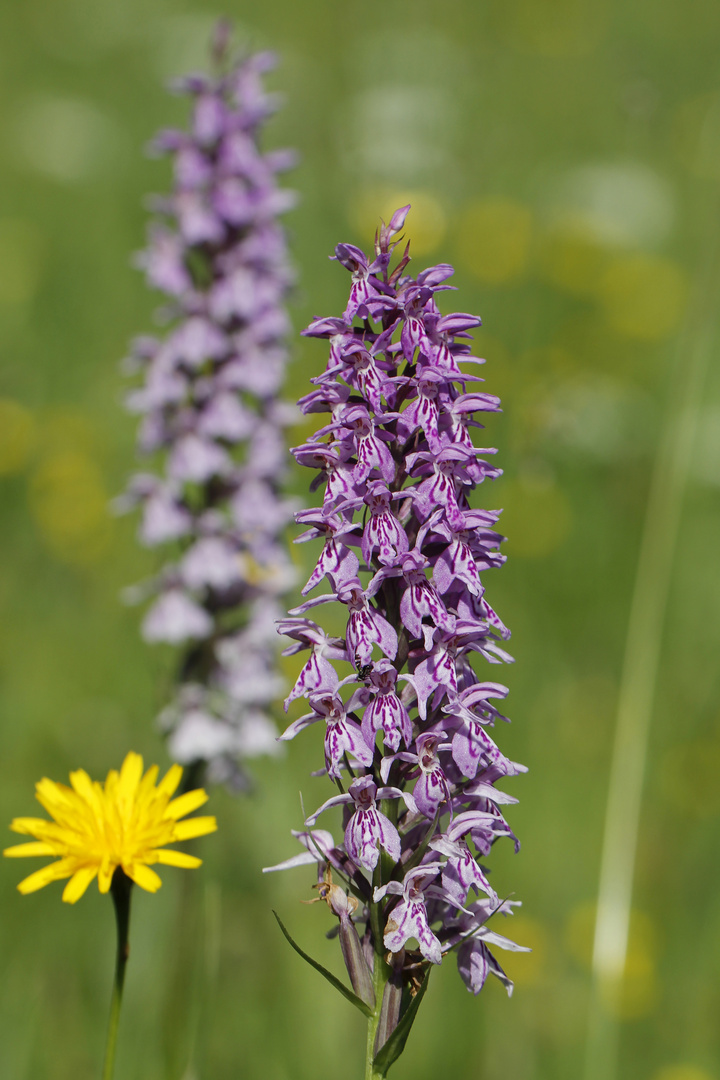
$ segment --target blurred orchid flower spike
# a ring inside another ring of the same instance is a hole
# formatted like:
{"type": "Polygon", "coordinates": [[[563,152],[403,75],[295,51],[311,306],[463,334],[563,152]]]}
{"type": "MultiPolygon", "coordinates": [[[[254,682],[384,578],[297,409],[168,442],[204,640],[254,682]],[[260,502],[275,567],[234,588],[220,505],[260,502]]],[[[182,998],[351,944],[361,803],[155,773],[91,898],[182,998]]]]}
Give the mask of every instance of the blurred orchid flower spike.
{"type": "Polygon", "coordinates": [[[173,757],[184,764],[207,770],[208,779],[242,789],[248,781],[243,762],[256,754],[278,752],[269,706],[281,695],[274,624],[281,614],[280,597],[295,581],[282,534],[297,504],[282,494],[286,452],[284,432],[298,411],[279,398],[288,358],[285,342],[290,325],[284,304],[293,279],[279,216],[294,205],[295,195],[277,184],[277,174],[291,165],[295,157],[286,151],[260,152],[261,129],[278,104],[263,88],[263,76],[276,62],[268,52],[231,60],[227,24],[219,24],[212,49],[219,75],[182,78],[174,86],[192,102],[189,130],[162,130],[152,145],[153,151],[172,158],[174,181],[171,194],[155,199],[148,246],[138,259],[150,285],[165,294],[165,335],[137,338],[126,366],[138,382],[127,398],[128,410],[140,416],[139,450],[156,468],[135,474],[117,505],[120,510],[140,508],[139,540],[147,547],[168,547],[172,554],[155,578],[133,594],[152,599],[141,628],[147,642],[165,642],[183,649],[177,691],[159,718],[173,757]]]}

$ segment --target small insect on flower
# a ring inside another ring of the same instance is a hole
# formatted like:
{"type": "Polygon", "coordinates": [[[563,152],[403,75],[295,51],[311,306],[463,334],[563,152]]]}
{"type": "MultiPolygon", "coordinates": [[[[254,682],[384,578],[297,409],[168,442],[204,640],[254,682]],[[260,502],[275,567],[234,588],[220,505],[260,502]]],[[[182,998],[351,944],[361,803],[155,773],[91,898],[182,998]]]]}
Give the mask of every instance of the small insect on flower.
{"type": "Polygon", "coordinates": [[[93,781],[83,769],[70,773],[70,787],[44,778],[36,786],[36,797],[53,821],[37,818],[15,818],[9,827],[15,832],[34,837],[35,841],[8,848],[3,854],[10,857],[55,856],[56,860],[22,880],[17,887],[22,894],[31,893],[56,880],[69,879],[61,899],[75,904],[97,875],[100,893],[109,892],[115,870],[120,867],[129,878],[146,891],[155,893],[163,883],[151,865],[162,864],[194,869],[202,864],[199,858],[164,846],[214,832],[217,827],[215,816],[202,816],[180,821],[205,803],[209,797],[203,789],[195,789],[172,799],[182,777],[182,768],[175,763],[157,785],[158,765],[153,765],[143,776],[143,758],[132,751],[126,757],[119,772],[111,769],[104,783],[93,781]]]}

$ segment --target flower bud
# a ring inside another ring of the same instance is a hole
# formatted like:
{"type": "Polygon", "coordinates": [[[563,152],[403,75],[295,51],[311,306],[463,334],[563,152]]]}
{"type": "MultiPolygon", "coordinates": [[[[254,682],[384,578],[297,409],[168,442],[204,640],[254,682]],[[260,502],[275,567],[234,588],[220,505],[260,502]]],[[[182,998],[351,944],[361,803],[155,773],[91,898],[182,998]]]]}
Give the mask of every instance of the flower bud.
{"type": "Polygon", "coordinates": [[[406,950],[402,949],[397,954],[390,954],[393,966],[392,973],[385,987],[374,1047],[374,1053],[377,1054],[396,1028],[399,1020],[403,986],[402,985],[402,969],[406,950]]]}
{"type": "Polygon", "coordinates": [[[340,915],[340,942],[343,957],[354,992],[373,1010],[376,1002],[371,973],[364,955],[358,934],[354,924],[347,913],[340,915]]]}

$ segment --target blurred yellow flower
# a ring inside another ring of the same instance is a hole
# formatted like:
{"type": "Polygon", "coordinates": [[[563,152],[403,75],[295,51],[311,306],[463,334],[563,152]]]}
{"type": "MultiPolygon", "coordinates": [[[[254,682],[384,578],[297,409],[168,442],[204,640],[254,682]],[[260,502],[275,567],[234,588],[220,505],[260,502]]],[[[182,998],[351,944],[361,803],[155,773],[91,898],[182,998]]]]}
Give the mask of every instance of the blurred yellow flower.
{"type": "Polygon", "coordinates": [[[573,513],[569,500],[562,489],[556,485],[552,475],[545,475],[540,469],[536,472],[527,470],[515,480],[504,482],[500,492],[500,504],[504,507],[501,519],[503,532],[507,532],[511,552],[514,557],[534,559],[543,559],[555,552],[564,543],[572,529],[573,513]]]}
{"type": "Polygon", "coordinates": [[[681,267],[667,258],[638,254],[618,257],[610,263],[599,282],[598,294],[607,319],[613,330],[623,336],[640,341],[657,341],[669,335],[677,329],[684,312],[688,288],[687,278],[681,267]]]}
{"type": "Polygon", "coordinates": [[[717,736],[713,738],[699,738],[672,745],[666,752],[660,766],[659,776],[663,791],[668,801],[682,821],[691,818],[709,818],[720,814],[720,792],[717,781],[720,770],[720,741],[717,736]]]}
{"type": "Polygon", "coordinates": [[[527,987],[548,986],[552,981],[552,976],[549,972],[549,966],[555,952],[548,930],[542,923],[525,915],[521,914],[513,927],[520,925],[517,935],[532,951],[525,953],[508,953],[503,960],[503,966],[516,986],[527,987]]]}
{"type": "Polygon", "coordinates": [[[27,463],[36,441],[36,425],[32,414],[15,400],[0,398],[0,475],[9,475],[21,471],[27,463]]]}
{"type": "Polygon", "coordinates": [[[0,222],[0,305],[19,305],[31,300],[36,291],[41,274],[45,246],[42,234],[34,222],[15,218],[2,218],[0,222]]]}
{"type": "MultiPolygon", "coordinates": [[[[636,1020],[650,1015],[657,1007],[661,991],[658,972],[658,959],[661,948],[658,927],[648,914],[634,908],[630,913],[629,937],[621,980],[617,985],[611,980],[601,978],[600,990],[604,1008],[612,1015],[622,1020],[636,1020]]],[[[597,910],[595,904],[583,904],[574,908],[569,914],[566,930],[566,946],[571,955],[584,966],[591,967],[593,963],[593,941],[597,910]]]]}
{"type": "Polygon", "coordinates": [[[530,209],[517,201],[502,197],[489,197],[470,204],[462,215],[462,228],[457,240],[459,261],[465,266],[481,281],[490,285],[503,285],[520,280],[526,272],[532,237],[533,221],[530,209]]]}
{"type": "Polygon", "coordinates": [[[663,1067],[653,1078],[653,1080],[713,1080],[711,1074],[704,1069],[688,1064],[679,1064],[663,1067]]]}
{"type": "Polygon", "coordinates": [[[595,294],[602,273],[608,260],[608,253],[587,221],[578,215],[554,224],[545,234],[539,254],[539,271],[542,278],[558,288],[577,296],[589,296],[595,294]]]}
{"type": "Polygon", "coordinates": [[[108,511],[109,500],[100,470],[89,454],[77,449],[64,449],[49,455],[41,461],[31,479],[29,487],[29,502],[34,517],[46,542],[57,557],[74,565],[82,565],[98,561],[106,551],[111,536],[112,520],[108,511]]]}
{"type": "Polygon", "coordinates": [[[187,868],[199,867],[202,860],[182,852],[165,849],[165,845],[211,833],[217,829],[215,816],[201,816],[182,822],[178,820],[206,803],[208,796],[204,790],[197,789],[172,799],[182,776],[182,768],[174,764],[157,786],[158,766],[154,765],[143,775],[143,758],[132,751],[126,757],[120,770],[110,770],[104,784],[92,780],[83,769],[70,773],[71,788],[45,778],[36,785],[36,797],[54,821],[37,818],[15,818],[10,827],[14,832],[35,837],[35,841],[6,849],[4,855],[14,857],[54,855],[58,859],[25,878],[17,887],[22,894],[32,893],[53,881],[69,878],[62,897],[65,902],[76,903],[97,875],[100,893],[108,893],[115,869],[121,867],[125,874],[146,891],[156,892],[162,882],[151,866],[156,863],[187,868]]]}

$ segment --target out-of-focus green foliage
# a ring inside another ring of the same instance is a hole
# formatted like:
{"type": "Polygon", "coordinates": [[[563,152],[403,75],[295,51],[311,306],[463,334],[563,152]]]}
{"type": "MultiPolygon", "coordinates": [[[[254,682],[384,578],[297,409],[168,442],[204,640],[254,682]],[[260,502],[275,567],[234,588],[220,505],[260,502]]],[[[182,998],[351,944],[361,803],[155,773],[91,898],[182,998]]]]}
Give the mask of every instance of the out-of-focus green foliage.
{"type": "MultiPolygon", "coordinates": [[[[291,179],[303,201],[288,219],[300,279],[293,314],[298,332],[311,316],[342,311],[348,275],[326,257],[340,239],[369,244],[378,216],[412,200],[408,231],[417,260],[455,262],[458,307],[484,316],[477,349],[487,358],[487,389],[503,396],[504,414],[487,425],[506,477],[480,494],[487,506],[502,506],[508,565],[488,580],[488,596],[514,631],[509,728],[500,733],[503,751],[531,767],[511,788],[522,800],[510,818],[524,845],[520,856],[495,848],[493,883],[524,900],[513,934],[535,952],[507,959],[517,989],[511,1002],[492,984],[474,1001],[448,963],[433,977],[419,1025],[394,1076],[578,1080],[582,1067],[594,906],[618,683],[653,456],[697,325],[697,298],[711,281],[720,177],[720,12],[713,0],[455,0],[454,4],[268,0],[264,5],[228,5],[241,41],[279,50],[284,63],[271,82],[287,97],[268,143],[297,146],[303,162],[291,179]]],[[[167,167],[142,155],[156,128],[184,120],[184,105],[162,89],[168,77],[205,65],[205,46],[217,9],[199,0],[25,0],[0,6],[0,703],[0,821],[34,812],[33,781],[81,766],[101,776],[132,748],[164,765],[166,752],[152,722],[172,677],[172,657],[139,642],[137,610],[122,607],[119,590],[152,570],[153,558],[136,547],[133,523],[106,512],[134,461],[134,425],[121,408],[120,360],[130,336],[150,328],[155,304],[129,260],[143,242],[146,193],[168,188],[167,167]]],[[[277,761],[258,763],[253,797],[212,796],[221,831],[204,846],[205,866],[188,885],[170,871],[158,896],[136,896],[117,1080],[182,1080],[166,1068],[167,1047],[195,1038],[195,1069],[183,1078],[290,1080],[361,1075],[362,1020],[287,948],[270,913],[275,906],[297,941],[338,971],[325,906],[308,907],[310,873],[262,876],[259,868],[295,853],[288,829],[301,826],[300,787],[309,807],[325,798],[322,782],[307,777],[317,764],[320,733],[312,730],[277,761]],[[195,1020],[173,1031],[167,978],[178,966],[196,988],[195,1020]],[[178,906],[187,911],[181,942],[172,937],[178,906]]],[[[720,647],[720,364],[712,357],[697,433],[672,585],[647,766],[628,961],[621,1007],[620,1080],[719,1080],[717,943],[720,939],[720,693],[717,658],[720,647]]],[[[115,947],[110,903],[92,891],[75,910],[60,903],[59,889],[19,898],[15,863],[0,874],[0,1053],[3,1075],[16,1080],[83,1080],[98,1075],[115,947]]],[[[297,337],[290,394],[302,394],[325,360],[322,346],[297,337]]]]}

